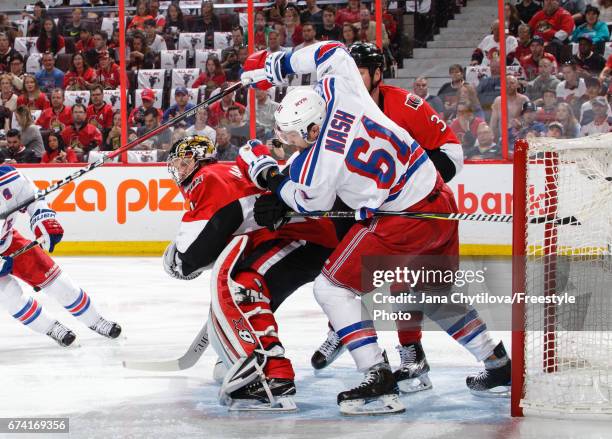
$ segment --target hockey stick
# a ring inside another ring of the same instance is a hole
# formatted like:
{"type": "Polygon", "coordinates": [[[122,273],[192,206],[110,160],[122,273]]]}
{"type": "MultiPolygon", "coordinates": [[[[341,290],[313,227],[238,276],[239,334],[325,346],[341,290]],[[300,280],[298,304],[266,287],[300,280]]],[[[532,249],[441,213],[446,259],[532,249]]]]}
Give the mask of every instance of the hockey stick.
{"type": "Polygon", "coordinates": [[[40,244],[38,241],[34,240],[35,241],[32,241],[26,245],[18,249],[9,255],[7,257],[14,258],[30,250],[40,244]]]}
{"type": "Polygon", "coordinates": [[[156,362],[132,361],[123,361],[123,367],[131,369],[154,371],[177,371],[187,369],[195,365],[209,345],[207,326],[207,322],[206,321],[187,351],[180,357],[176,359],[156,362]]]}
{"type": "Polygon", "coordinates": [[[35,194],[17,205],[0,213],[0,219],[5,219],[13,213],[44,197],[89,172],[105,164],[117,156],[174,125],[182,120],[195,114],[201,108],[206,108],[211,104],[221,99],[225,96],[239,89],[252,83],[254,79],[246,79],[242,82],[238,82],[232,85],[225,90],[168,121],[138,138],[117,149],[69,175],[63,179],[51,185],[45,189],[37,191],[35,194]]]}
{"type": "MultiPolygon", "coordinates": [[[[476,221],[506,223],[511,223],[513,216],[509,215],[483,214],[442,213],[420,212],[399,212],[377,211],[373,216],[399,216],[420,219],[433,219],[463,221],[476,221]]],[[[285,217],[289,218],[304,217],[345,218],[355,218],[355,211],[331,211],[295,212],[286,212],[285,217]]],[[[582,225],[575,216],[567,216],[569,217],[557,218],[553,220],[555,225],[582,225]]],[[[537,217],[531,218],[529,222],[532,224],[542,224],[554,219],[546,216],[537,217]]]]}

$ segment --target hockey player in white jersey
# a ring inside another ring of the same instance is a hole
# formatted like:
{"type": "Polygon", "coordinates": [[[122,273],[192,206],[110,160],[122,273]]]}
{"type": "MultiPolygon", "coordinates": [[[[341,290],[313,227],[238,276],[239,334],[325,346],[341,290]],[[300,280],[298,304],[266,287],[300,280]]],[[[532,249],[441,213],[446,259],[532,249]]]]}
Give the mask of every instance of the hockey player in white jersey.
{"type": "MultiPolygon", "coordinates": [[[[121,332],[121,326],[103,318],[97,311],[88,294],[76,285],[41,247],[51,253],[63,237],[63,228],[56,218],[56,214],[42,198],[30,204],[24,209],[30,217],[31,229],[40,245],[14,258],[9,255],[32,242],[13,229],[19,212],[13,213],[4,221],[0,234],[0,303],[15,319],[36,332],[47,335],[64,347],[71,345],[76,337],[74,333],[58,321],[47,314],[37,300],[25,294],[15,278],[19,278],[37,290],[41,290],[59,302],[67,311],[94,331],[108,338],[117,338],[121,332]]],[[[10,209],[33,195],[36,189],[33,183],[12,166],[0,166],[0,210],[10,209]]]]}
{"type": "MultiPolygon", "coordinates": [[[[284,84],[287,74],[303,74],[316,72],[318,82],[315,89],[298,89],[289,92],[275,113],[276,133],[283,142],[297,146],[300,152],[291,163],[288,177],[278,172],[277,162],[269,156],[254,156],[247,146],[241,149],[241,156],[249,165],[249,175],[256,184],[271,189],[287,207],[303,213],[331,209],[337,197],[355,211],[356,222],[327,261],[321,275],[315,280],[314,291],[316,297],[342,341],[348,348],[358,368],[366,373],[364,381],[356,388],[340,393],[337,398],[342,413],[349,414],[402,412],[404,408],[398,397],[397,385],[383,351],[378,346],[376,332],[366,310],[355,296],[372,292],[372,287],[361,285],[361,257],[369,255],[410,255],[421,254],[456,255],[458,251],[457,223],[437,220],[424,221],[397,216],[374,216],[377,211],[402,211],[457,212],[454,197],[423,150],[408,133],[393,122],[375,105],[364,85],[356,65],[343,44],[336,42],[324,42],[312,45],[290,54],[276,53],[267,55],[265,69],[268,81],[276,85],[284,84]]],[[[281,208],[270,209],[268,217],[258,215],[260,224],[274,227],[285,214],[281,208]]]]}

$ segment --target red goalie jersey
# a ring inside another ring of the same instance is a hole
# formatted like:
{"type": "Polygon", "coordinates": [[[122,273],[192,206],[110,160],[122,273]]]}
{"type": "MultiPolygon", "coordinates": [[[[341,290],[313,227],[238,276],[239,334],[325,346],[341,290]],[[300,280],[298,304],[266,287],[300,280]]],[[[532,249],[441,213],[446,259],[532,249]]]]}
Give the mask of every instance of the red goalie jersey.
{"type": "Polygon", "coordinates": [[[184,196],[190,203],[190,210],[184,214],[176,239],[176,243],[183,265],[183,273],[187,274],[213,263],[233,236],[247,233],[251,238],[249,251],[263,242],[275,239],[296,240],[303,240],[329,248],[334,248],[338,243],[335,228],[331,220],[294,219],[277,231],[271,231],[257,225],[253,217],[253,207],[257,196],[264,192],[252,184],[249,179],[244,177],[236,165],[228,163],[203,164],[193,177],[189,185],[180,188],[184,196]]]}
{"type": "Polygon", "coordinates": [[[445,181],[450,181],[461,169],[463,165],[463,151],[460,143],[452,130],[427,102],[418,96],[398,87],[382,84],[379,86],[380,92],[380,106],[386,116],[403,128],[426,150],[430,158],[445,181]]]}

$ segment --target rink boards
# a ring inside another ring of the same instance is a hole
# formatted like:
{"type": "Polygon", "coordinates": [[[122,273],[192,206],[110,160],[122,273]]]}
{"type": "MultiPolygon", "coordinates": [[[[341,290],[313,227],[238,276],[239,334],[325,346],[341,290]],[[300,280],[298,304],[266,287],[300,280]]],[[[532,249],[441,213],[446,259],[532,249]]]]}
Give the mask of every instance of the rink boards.
{"type": "MultiPolygon", "coordinates": [[[[107,165],[92,172],[50,195],[51,206],[57,211],[66,231],[62,245],[58,247],[57,252],[64,255],[160,255],[168,242],[174,238],[182,214],[187,207],[180,193],[163,164],[150,165],[107,165]]],[[[512,214],[512,166],[508,164],[466,164],[463,170],[451,183],[461,213],[512,214]]],[[[473,222],[461,222],[460,229],[461,253],[466,254],[495,255],[510,255],[511,233],[511,224],[473,222]]],[[[35,167],[22,166],[22,171],[32,179],[38,187],[43,188],[74,171],[74,167],[35,167]]],[[[19,230],[27,230],[25,217],[21,216],[19,230]]]]}

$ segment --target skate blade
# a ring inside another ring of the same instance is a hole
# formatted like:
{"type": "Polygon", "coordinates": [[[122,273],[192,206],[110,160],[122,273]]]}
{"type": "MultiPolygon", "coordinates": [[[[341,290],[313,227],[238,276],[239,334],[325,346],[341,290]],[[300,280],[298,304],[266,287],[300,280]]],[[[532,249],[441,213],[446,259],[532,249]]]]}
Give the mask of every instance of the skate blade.
{"type": "Polygon", "coordinates": [[[399,399],[398,395],[391,394],[368,400],[362,399],[344,401],[339,404],[341,414],[348,416],[375,415],[394,414],[405,412],[405,407],[399,399]]]}
{"type": "Polygon", "coordinates": [[[293,397],[289,396],[276,398],[273,404],[264,402],[247,400],[232,400],[228,410],[231,411],[247,411],[270,412],[294,412],[298,409],[293,397]]]}
{"type": "Polygon", "coordinates": [[[428,390],[432,388],[432,383],[429,378],[427,373],[426,373],[416,378],[403,380],[397,382],[399,388],[402,393],[415,393],[421,391],[428,390]]]}
{"type": "Polygon", "coordinates": [[[506,398],[510,397],[510,386],[498,386],[491,389],[481,391],[469,389],[471,393],[476,396],[486,398],[506,398]]]}

